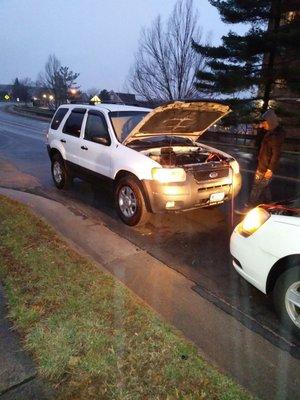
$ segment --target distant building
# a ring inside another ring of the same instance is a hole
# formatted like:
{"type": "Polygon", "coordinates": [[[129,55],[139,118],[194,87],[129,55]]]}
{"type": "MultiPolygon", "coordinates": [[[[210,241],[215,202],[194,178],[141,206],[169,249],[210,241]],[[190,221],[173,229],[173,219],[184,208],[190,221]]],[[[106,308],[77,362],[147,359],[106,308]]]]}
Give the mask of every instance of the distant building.
{"type": "Polygon", "coordinates": [[[137,105],[138,103],[138,101],[136,99],[135,94],[118,92],[115,92],[112,90],[108,92],[108,101],[112,103],[118,104],[137,105]]]}
{"type": "Polygon", "coordinates": [[[9,92],[9,94],[12,90],[13,85],[7,84],[0,84],[0,92],[9,92]]]}

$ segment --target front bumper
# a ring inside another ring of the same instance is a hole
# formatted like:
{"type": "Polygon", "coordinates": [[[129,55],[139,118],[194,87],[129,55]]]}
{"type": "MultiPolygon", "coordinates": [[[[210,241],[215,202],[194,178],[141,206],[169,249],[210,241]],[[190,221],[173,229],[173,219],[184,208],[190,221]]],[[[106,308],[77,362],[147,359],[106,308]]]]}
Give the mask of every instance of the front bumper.
{"type": "Polygon", "coordinates": [[[268,251],[264,249],[263,244],[268,232],[266,228],[267,222],[260,227],[257,231],[248,237],[243,237],[238,231],[236,227],[231,236],[230,243],[230,252],[233,260],[232,261],[234,267],[239,274],[246,280],[262,292],[266,294],[266,285],[269,273],[273,265],[278,261],[278,257],[274,256],[268,251]]]}
{"type": "Polygon", "coordinates": [[[260,266],[258,261],[260,258],[260,250],[257,245],[255,241],[251,240],[251,237],[246,238],[238,233],[236,228],[231,235],[230,244],[230,251],[232,258],[232,262],[233,266],[238,273],[240,275],[247,281],[261,291],[265,293],[265,282],[262,282],[258,277],[256,273],[256,266],[260,266]],[[256,265],[252,265],[254,260],[255,264],[256,265]]]}
{"type": "Polygon", "coordinates": [[[163,184],[153,180],[144,180],[144,185],[150,205],[151,211],[155,213],[170,211],[190,210],[189,209],[205,207],[217,204],[221,204],[225,201],[234,197],[238,194],[241,188],[241,175],[239,174],[230,175],[225,178],[214,180],[199,182],[195,180],[192,174],[187,173],[187,178],[185,182],[163,184]],[[212,201],[210,196],[217,193],[224,193],[224,199],[220,201],[212,201]]]}

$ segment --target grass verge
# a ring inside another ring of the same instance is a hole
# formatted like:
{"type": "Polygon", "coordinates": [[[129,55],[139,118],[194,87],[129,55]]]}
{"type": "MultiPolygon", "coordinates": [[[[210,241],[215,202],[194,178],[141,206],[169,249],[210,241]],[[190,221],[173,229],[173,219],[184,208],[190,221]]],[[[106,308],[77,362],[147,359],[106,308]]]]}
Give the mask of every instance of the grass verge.
{"type": "Polygon", "coordinates": [[[160,319],[152,310],[148,308],[133,294],[109,275],[104,273],[95,265],[71,249],[43,222],[25,207],[0,195],[0,278],[4,285],[8,298],[9,316],[22,336],[25,348],[31,352],[37,363],[39,374],[50,382],[57,391],[57,399],[109,399],[120,400],[151,399],[240,399],[250,400],[251,396],[230,379],[219,373],[199,357],[196,347],[184,339],[181,334],[160,319]]]}

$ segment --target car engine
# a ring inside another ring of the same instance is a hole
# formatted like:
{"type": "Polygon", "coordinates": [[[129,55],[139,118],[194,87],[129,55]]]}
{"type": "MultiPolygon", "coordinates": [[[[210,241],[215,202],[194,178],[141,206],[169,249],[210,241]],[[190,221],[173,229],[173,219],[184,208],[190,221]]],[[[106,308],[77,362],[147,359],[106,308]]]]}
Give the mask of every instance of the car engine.
{"type": "Polygon", "coordinates": [[[225,157],[218,153],[209,151],[200,147],[174,147],[163,147],[159,149],[156,148],[144,153],[157,162],[163,166],[170,167],[174,166],[179,167],[186,167],[197,164],[205,164],[211,162],[225,162],[227,161],[225,157]]]}

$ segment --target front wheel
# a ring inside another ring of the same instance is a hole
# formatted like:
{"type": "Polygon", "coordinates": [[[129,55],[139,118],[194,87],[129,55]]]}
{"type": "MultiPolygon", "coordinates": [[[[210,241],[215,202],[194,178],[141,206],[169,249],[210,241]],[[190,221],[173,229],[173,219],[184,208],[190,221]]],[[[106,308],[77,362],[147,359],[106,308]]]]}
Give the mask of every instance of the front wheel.
{"type": "Polygon", "coordinates": [[[274,289],[273,295],[275,308],[277,312],[284,324],[290,331],[294,333],[300,338],[300,266],[296,266],[286,271],[280,275],[276,282],[274,289]]]}
{"type": "Polygon", "coordinates": [[[55,154],[52,158],[51,168],[52,176],[55,186],[59,189],[65,189],[69,187],[71,183],[72,179],[69,173],[66,168],[64,161],[60,155],[59,154],[55,154]]]}
{"type": "Polygon", "coordinates": [[[117,183],[115,189],[115,202],[118,214],[124,223],[130,226],[142,225],[146,222],[148,218],[148,214],[143,193],[140,182],[136,179],[132,177],[122,177],[117,183]]]}

